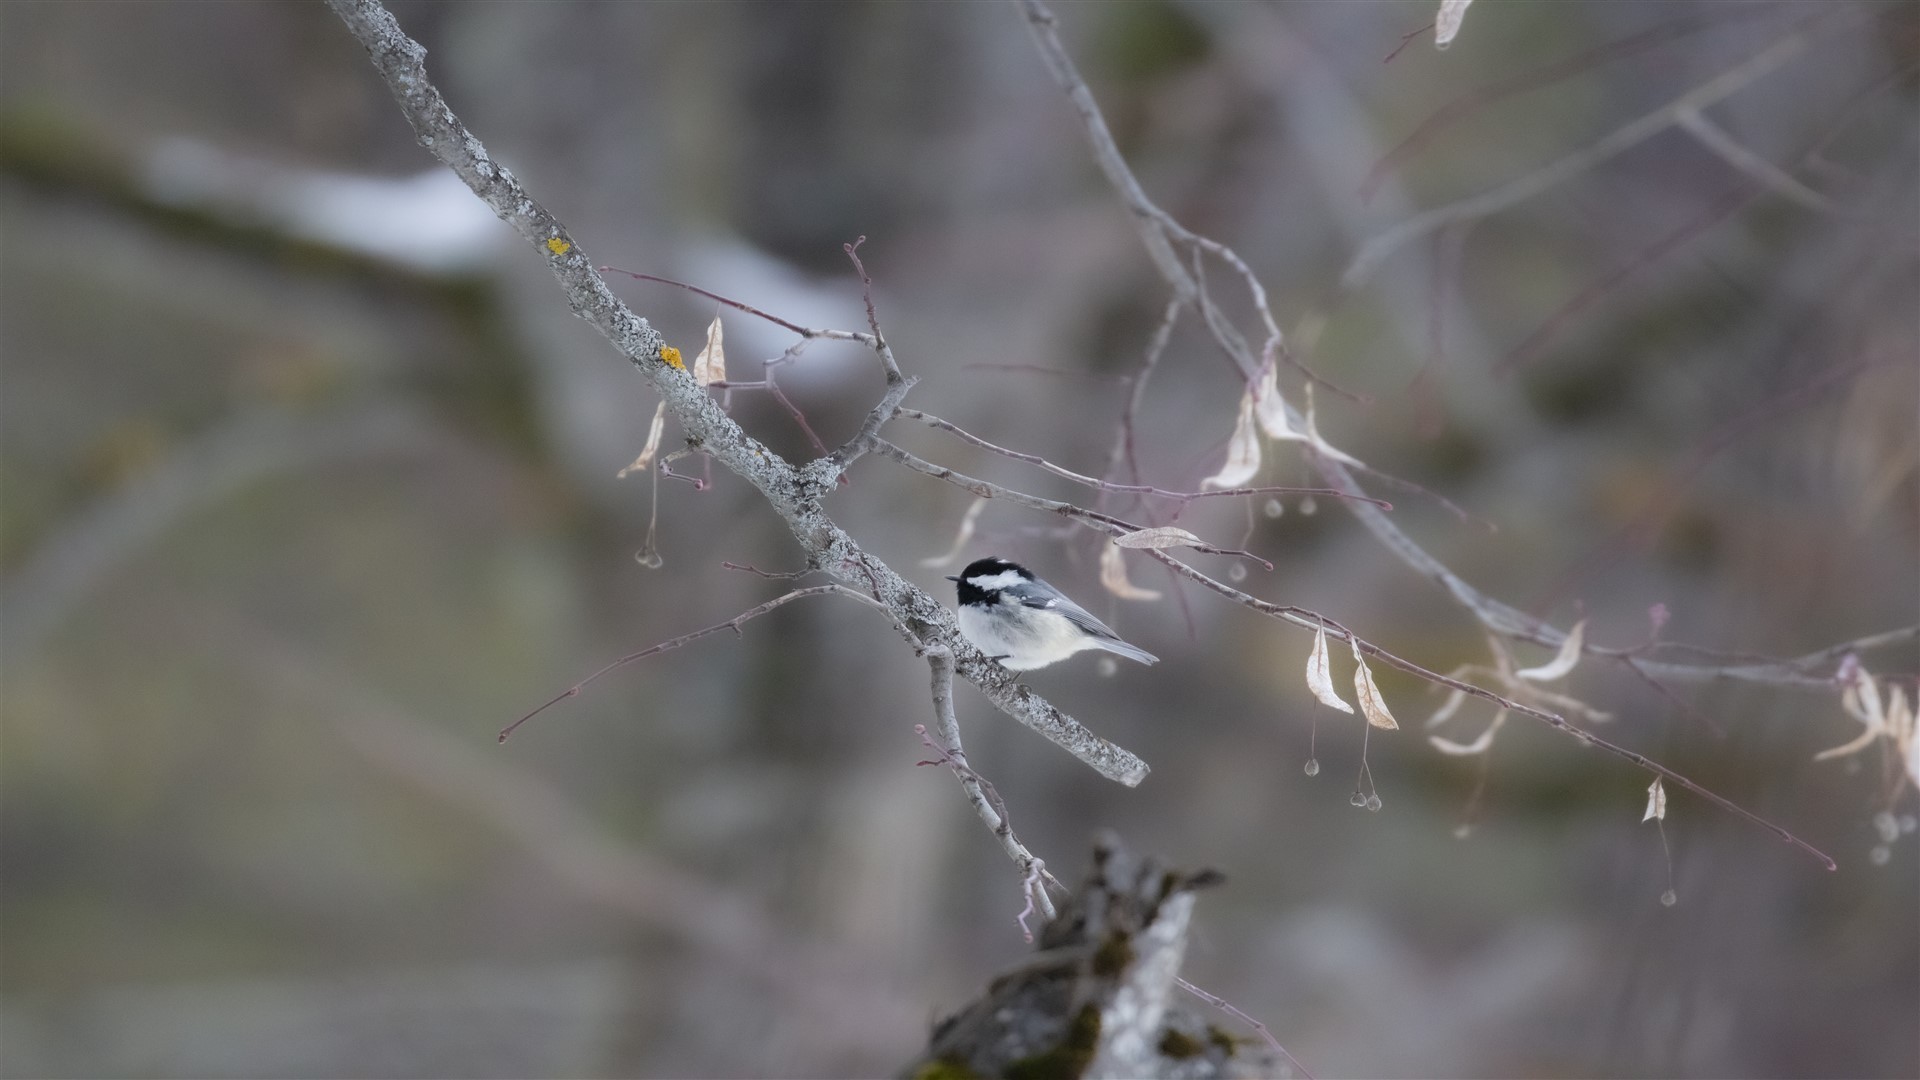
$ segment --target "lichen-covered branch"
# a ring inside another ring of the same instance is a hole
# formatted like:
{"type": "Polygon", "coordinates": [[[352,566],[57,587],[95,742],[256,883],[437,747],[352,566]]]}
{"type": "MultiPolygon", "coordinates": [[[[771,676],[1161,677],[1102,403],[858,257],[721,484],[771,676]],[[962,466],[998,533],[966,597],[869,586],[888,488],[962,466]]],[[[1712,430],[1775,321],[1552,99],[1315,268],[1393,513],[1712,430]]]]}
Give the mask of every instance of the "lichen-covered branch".
{"type": "MultiPolygon", "coordinates": [[[[783,520],[811,563],[831,577],[874,598],[925,646],[943,646],[953,655],[956,673],[976,685],[995,706],[1115,781],[1134,786],[1149,772],[1139,757],[1099,737],[1040,697],[960,637],[952,612],[864,550],[826,515],[822,505],[851,462],[873,439],[864,431],[845,452],[845,461],[829,456],[796,467],[757,441],[732,420],[672,354],[664,359],[661,334],[612,294],[578,242],[553,215],[533,199],[456,116],[425,72],[425,49],[406,34],[377,0],[329,0],[329,5],[366,49],[423,147],[450,168],[547,261],[573,312],[597,329],[638,368],[678,422],[689,445],[754,486],[783,520]]],[[[891,353],[877,332],[873,336],[889,378],[887,415],[905,392],[891,353]]]]}
{"type": "Polygon", "coordinates": [[[928,649],[926,656],[931,672],[931,692],[941,743],[929,745],[944,759],[936,763],[947,765],[960,781],[975,810],[1020,870],[1028,904],[1036,906],[1049,920],[1058,914],[1046,887],[1048,875],[1043,861],[1032,854],[1013,831],[1006,807],[985,779],[975,772],[966,758],[953,701],[953,658],[945,649],[937,646],[928,649]]]}

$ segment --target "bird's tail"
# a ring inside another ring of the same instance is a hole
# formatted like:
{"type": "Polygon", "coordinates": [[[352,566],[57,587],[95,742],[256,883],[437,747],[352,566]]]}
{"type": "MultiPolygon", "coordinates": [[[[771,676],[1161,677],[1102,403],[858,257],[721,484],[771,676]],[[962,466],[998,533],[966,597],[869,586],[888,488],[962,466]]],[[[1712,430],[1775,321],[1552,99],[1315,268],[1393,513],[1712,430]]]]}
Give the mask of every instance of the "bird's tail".
{"type": "Polygon", "coordinates": [[[1098,640],[1097,647],[1150,666],[1158,661],[1158,657],[1126,642],[1116,639],[1103,639],[1098,640]]]}

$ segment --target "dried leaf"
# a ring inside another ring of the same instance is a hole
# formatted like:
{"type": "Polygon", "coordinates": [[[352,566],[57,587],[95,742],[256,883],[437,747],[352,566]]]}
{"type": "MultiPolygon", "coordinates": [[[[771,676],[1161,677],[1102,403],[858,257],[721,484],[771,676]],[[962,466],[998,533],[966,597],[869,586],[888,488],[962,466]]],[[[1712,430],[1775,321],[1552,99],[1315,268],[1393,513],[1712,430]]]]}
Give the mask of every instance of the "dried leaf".
{"type": "Polygon", "coordinates": [[[1916,786],[1920,788],[1920,738],[1909,739],[1905,763],[1909,777],[1916,786]]]}
{"type": "Polygon", "coordinates": [[[1456,756],[1471,756],[1485,753],[1491,746],[1495,735],[1504,725],[1509,715],[1507,710],[1501,709],[1494,716],[1486,730],[1471,743],[1464,744],[1438,736],[1429,736],[1429,742],[1441,753],[1456,756]]]}
{"type": "Polygon", "coordinates": [[[1867,748],[1881,733],[1869,727],[1858,737],[1842,745],[1814,754],[1813,761],[1822,761],[1857,753],[1867,748]]]}
{"type": "Polygon", "coordinates": [[[1643,823],[1650,820],[1663,820],[1665,816],[1667,799],[1661,776],[1656,776],[1648,789],[1648,799],[1642,820],[1643,823]]]}
{"type": "Polygon", "coordinates": [[[1567,635],[1554,659],[1545,665],[1515,671],[1516,677],[1537,682],[1550,682],[1563,677],[1572,671],[1581,659],[1585,624],[1584,619],[1574,625],[1567,635]]]}
{"type": "Polygon", "coordinates": [[[1112,539],[1112,543],[1117,547],[1131,549],[1158,549],[1174,547],[1189,547],[1204,546],[1204,541],[1189,531],[1171,526],[1164,526],[1138,530],[1112,539]]]}
{"type": "Polygon", "coordinates": [[[1435,45],[1437,49],[1444,50],[1449,47],[1459,31],[1466,11],[1473,0],[1442,0],[1435,22],[1435,45]]]}
{"type": "Polygon", "coordinates": [[[1367,468],[1360,460],[1334,447],[1320,436],[1317,430],[1315,398],[1312,384],[1308,383],[1305,390],[1307,405],[1305,419],[1307,429],[1305,439],[1320,454],[1339,462],[1358,468],[1367,468]]]}
{"type": "Polygon", "coordinates": [[[1386,729],[1398,729],[1399,725],[1390,713],[1356,642],[1350,641],[1356,663],[1354,682],[1356,695],[1362,712],[1371,726],[1386,729]]]}
{"type": "Polygon", "coordinates": [[[1135,586],[1128,579],[1121,549],[1110,541],[1103,550],[1100,561],[1100,583],[1111,593],[1120,599],[1143,601],[1159,600],[1162,594],[1158,591],[1135,586]]]}
{"type": "MultiPolygon", "coordinates": [[[[1876,738],[1889,733],[1887,712],[1883,706],[1876,682],[1865,668],[1856,660],[1843,666],[1841,677],[1846,680],[1841,701],[1844,710],[1863,724],[1864,729],[1858,737],[1842,745],[1816,754],[1812,760],[1821,761],[1848,755],[1865,750],[1876,738]]],[[[1900,699],[1904,705],[1904,693],[1900,699]]]]}
{"type": "Polygon", "coordinates": [[[1260,427],[1268,437],[1277,440],[1306,441],[1306,436],[1292,428],[1287,417],[1287,405],[1278,388],[1277,377],[1277,366],[1268,366],[1261,382],[1254,393],[1254,410],[1260,427]]]}
{"type": "Polygon", "coordinates": [[[1913,734],[1916,723],[1916,715],[1909,703],[1904,687],[1896,683],[1889,683],[1889,700],[1885,710],[1885,724],[1890,735],[1897,740],[1913,734]]]}
{"type": "Polygon", "coordinates": [[[1910,706],[1904,688],[1895,683],[1891,688],[1890,699],[1886,714],[1889,734],[1898,749],[1903,751],[1904,763],[1910,778],[1916,787],[1920,787],[1920,710],[1910,706]]]}
{"type": "Polygon", "coordinates": [[[717,382],[724,382],[727,378],[723,348],[723,332],[720,317],[716,316],[708,328],[706,345],[693,361],[692,373],[697,383],[702,386],[717,382]]]}
{"type": "Polygon", "coordinates": [[[1316,633],[1313,647],[1306,666],[1306,681],[1309,689],[1320,703],[1344,713],[1353,714],[1353,707],[1338,696],[1331,678],[1325,626],[1321,626],[1316,633]]]}
{"type": "Polygon", "coordinates": [[[942,555],[920,560],[920,565],[929,568],[938,568],[948,565],[956,560],[973,535],[977,519],[987,505],[987,500],[977,498],[962,517],[956,537],[950,549],[942,555]]]}
{"type": "Polygon", "coordinates": [[[1842,704],[1845,710],[1876,733],[1885,727],[1886,719],[1876,682],[1862,665],[1856,663],[1852,666],[1850,679],[1843,691],[1842,704]]]}
{"type": "Polygon", "coordinates": [[[1229,489],[1243,486],[1258,473],[1261,463],[1261,449],[1258,430],[1255,423],[1253,397],[1249,393],[1243,399],[1234,431],[1229,441],[1226,461],[1218,473],[1203,480],[1202,488],[1229,489]]]}
{"type": "Polygon", "coordinates": [[[651,422],[645,446],[633,462],[619,471],[616,478],[624,478],[630,474],[647,470],[651,465],[658,451],[662,439],[664,427],[665,404],[663,400],[658,406],[651,422]]]}

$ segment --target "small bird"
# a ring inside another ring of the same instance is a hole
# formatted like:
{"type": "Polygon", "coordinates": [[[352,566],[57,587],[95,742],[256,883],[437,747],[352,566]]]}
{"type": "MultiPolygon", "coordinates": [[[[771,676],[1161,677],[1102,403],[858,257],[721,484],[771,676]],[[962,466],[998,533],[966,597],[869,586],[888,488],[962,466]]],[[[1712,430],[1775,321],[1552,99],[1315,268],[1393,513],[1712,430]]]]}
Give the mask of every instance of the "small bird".
{"type": "Polygon", "coordinates": [[[1159,658],[1120,639],[1118,635],[1051,585],[1015,563],[993,556],[971,563],[960,575],[946,578],[957,583],[959,628],[966,638],[1008,669],[1020,671],[1042,668],[1086,649],[1102,649],[1150,666],[1159,658]]]}

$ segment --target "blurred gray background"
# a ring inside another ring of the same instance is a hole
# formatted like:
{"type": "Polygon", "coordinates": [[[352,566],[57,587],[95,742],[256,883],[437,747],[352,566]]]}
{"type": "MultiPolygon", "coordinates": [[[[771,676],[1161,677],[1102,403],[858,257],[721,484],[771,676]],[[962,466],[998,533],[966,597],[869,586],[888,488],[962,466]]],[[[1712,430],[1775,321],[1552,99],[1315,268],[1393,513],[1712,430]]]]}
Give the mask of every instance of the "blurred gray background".
{"type": "MultiPolygon", "coordinates": [[[[319,3],[0,5],[0,737],[0,1069],[8,1075],[883,1075],[909,1059],[936,1019],[1021,956],[1016,875],[944,771],[919,767],[927,672],[868,609],[813,600],[606,678],[496,747],[497,729],[613,657],[727,618],[784,587],[719,565],[795,566],[780,523],[734,478],[659,486],[659,570],[642,567],[653,478],[614,476],[639,450],[655,403],[626,363],[568,312],[543,265],[419,150],[359,47],[319,3]]],[[[1062,4],[1062,29],[1145,186],[1167,209],[1247,256],[1288,328],[1326,318],[1304,360],[1367,402],[1321,396],[1321,427],[1335,443],[1496,523],[1497,533],[1391,489],[1397,522],[1482,589],[1618,648],[1645,640],[1651,604],[1671,610],[1666,637],[1729,652],[1788,655],[1915,622],[1920,607],[1915,78],[1920,12],[1912,3],[1636,3],[1476,4],[1451,50],[1401,38],[1432,20],[1433,3],[1062,4]],[[1806,52],[1707,111],[1715,123],[1793,182],[1738,169],[1685,132],[1667,130],[1525,203],[1401,248],[1351,295],[1336,284],[1360,243],[1419,210],[1493,188],[1598,139],[1798,31],[1806,52]],[[1361,197],[1373,166],[1417,130],[1425,135],[1361,197]]],[[[1090,658],[1031,675],[1036,688],[1155,768],[1138,790],[1112,785],[962,690],[968,746],[1031,846],[1071,880],[1097,827],[1230,883],[1202,898],[1187,974],[1265,1021],[1318,1076],[1920,1074],[1920,865],[1912,833],[1887,842],[1916,804],[1880,751],[1813,764],[1859,731],[1830,692],[1693,685],[1668,698],[1600,663],[1565,688],[1617,717],[1606,730],[1835,855],[1838,874],[1698,799],[1672,793],[1672,908],[1659,834],[1639,821],[1647,776],[1520,720],[1480,759],[1436,755],[1418,723],[1442,699],[1394,672],[1380,682],[1404,727],[1366,744],[1383,811],[1348,805],[1363,742],[1356,721],[1314,709],[1300,678],[1309,638],[1131,564],[1159,603],[1118,603],[1099,591],[1093,535],[995,505],[967,549],[1028,562],[1165,661],[1108,674],[1090,658]]],[[[998,442],[1098,472],[1165,294],[1009,4],[400,4],[393,8],[461,117],[601,262],[692,281],[809,325],[860,326],[859,290],[839,246],[862,234],[883,323],[923,407],[998,442]]],[[[1274,560],[1244,587],[1314,609],[1435,670],[1488,659],[1476,626],[1328,502],[1195,506],[1181,524],[1274,560]]],[[[1189,489],[1218,465],[1240,388],[1190,318],[1174,336],[1140,422],[1149,482],[1189,489]]],[[[867,548],[938,593],[966,494],[870,457],[829,507],[867,548]]],[[[880,389],[870,356],[818,344],[782,379],[824,439],[845,438],[880,389]]],[[[1047,475],[897,420],[892,436],[941,463],[1057,498],[1082,494],[1047,475]]],[[[615,284],[691,358],[716,305],[660,285],[615,284]]],[[[807,454],[799,429],[761,394],[735,392],[733,414],[778,451],[807,454]]],[[[789,341],[729,311],[731,373],[748,379],[789,341]]],[[[1262,482],[1307,482],[1297,450],[1276,449],[1262,482]]],[[[1874,672],[1920,669],[1912,643],[1865,657],[1874,672]]],[[[1470,705],[1449,733],[1469,741],[1487,717],[1470,705]]]]}

